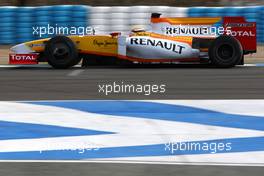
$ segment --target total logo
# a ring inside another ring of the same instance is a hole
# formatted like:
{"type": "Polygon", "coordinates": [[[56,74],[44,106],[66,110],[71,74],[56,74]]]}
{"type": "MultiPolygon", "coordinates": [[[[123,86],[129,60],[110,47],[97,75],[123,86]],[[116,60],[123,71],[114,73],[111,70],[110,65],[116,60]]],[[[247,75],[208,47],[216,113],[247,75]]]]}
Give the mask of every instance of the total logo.
{"type": "Polygon", "coordinates": [[[36,60],[36,55],[10,55],[10,56],[12,60],[21,61],[32,61],[36,60]]]}
{"type": "Polygon", "coordinates": [[[38,58],[38,54],[33,53],[31,54],[10,54],[9,57],[9,63],[12,64],[36,64],[38,63],[37,58],[38,58]]]}
{"type": "Polygon", "coordinates": [[[245,37],[246,36],[250,37],[254,37],[257,35],[252,31],[229,31],[228,30],[227,35],[236,36],[241,36],[245,37]]]}

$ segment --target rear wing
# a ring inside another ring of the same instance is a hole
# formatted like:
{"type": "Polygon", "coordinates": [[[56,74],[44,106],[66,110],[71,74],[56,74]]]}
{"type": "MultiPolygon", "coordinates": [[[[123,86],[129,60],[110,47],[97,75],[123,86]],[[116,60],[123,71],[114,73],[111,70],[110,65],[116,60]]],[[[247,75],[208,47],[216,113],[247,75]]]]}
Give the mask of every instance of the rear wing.
{"type": "Polygon", "coordinates": [[[239,40],[243,48],[244,52],[244,54],[255,53],[257,49],[256,32],[256,22],[247,22],[244,17],[224,17],[223,22],[224,28],[226,29],[230,28],[232,30],[226,30],[226,35],[231,35],[235,37],[235,38],[239,40]]]}
{"type": "Polygon", "coordinates": [[[159,17],[162,15],[158,13],[153,13],[151,17],[151,22],[152,32],[153,32],[165,35],[174,36],[189,36],[205,38],[214,38],[220,35],[231,35],[240,41],[244,51],[244,54],[255,53],[257,48],[256,35],[256,22],[247,22],[244,17],[187,17],[173,18],[159,17]]]}

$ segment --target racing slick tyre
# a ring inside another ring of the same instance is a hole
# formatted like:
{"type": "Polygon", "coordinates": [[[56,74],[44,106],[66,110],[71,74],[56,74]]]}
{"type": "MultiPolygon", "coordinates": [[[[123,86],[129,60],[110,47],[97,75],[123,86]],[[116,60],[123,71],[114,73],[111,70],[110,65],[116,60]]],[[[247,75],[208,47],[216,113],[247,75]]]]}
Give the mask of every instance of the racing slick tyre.
{"type": "Polygon", "coordinates": [[[209,58],[211,62],[213,65],[218,67],[225,68],[232,67],[240,63],[243,57],[243,50],[241,45],[239,41],[235,38],[231,36],[221,35],[223,36],[220,36],[213,41],[209,49],[209,58]]]}
{"type": "Polygon", "coordinates": [[[45,48],[44,54],[47,59],[48,63],[53,67],[59,69],[64,69],[69,68],[79,63],[81,59],[82,58],[78,56],[78,52],[77,48],[74,43],[71,39],[65,36],[55,36],[48,41],[45,48]]]}

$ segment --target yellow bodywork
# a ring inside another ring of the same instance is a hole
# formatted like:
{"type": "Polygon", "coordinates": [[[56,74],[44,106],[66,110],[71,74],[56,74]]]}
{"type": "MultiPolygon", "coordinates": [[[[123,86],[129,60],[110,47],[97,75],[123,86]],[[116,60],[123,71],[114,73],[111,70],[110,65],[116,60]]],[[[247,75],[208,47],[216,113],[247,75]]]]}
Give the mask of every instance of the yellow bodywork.
{"type": "MultiPolygon", "coordinates": [[[[92,36],[67,36],[76,44],[78,51],[79,49],[79,53],[93,54],[106,55],[108,56],[117,55],[118,50],[117,37],[114,37],[110,35],[96,35],[92,36]]],[[[36,52],[40,52],[39,53],[43,52],[45,48],[45,43],[51,38],[48,38],[44,39],[36,40],[24,43],[25,45],[29,47],[36,52]]]]}
{"type": "MultiPolygon", "coordinates": [[[[118,38],[117,36],[107,35],[88,35],[86,36],[67,36],[76,44],[78,51],[79,49],[79,53],[88,54],[100,55],[105,56],[118,56],[118,38]]],[[[177,41],[186,43],[190,45],[192,44],[192,37],[184,36],[172,37],[150,32],[137,32],[130,35],[131,36],[149,36],[155,38],[165,39],[177,41]]],[[[45,48],[45,43],[51,38],[48,38],[44,39],[36,40],[24,43],[24,44],[32,50],[38,53],[39,53],[43,52],[45,48]]]]}
{"type": "Polygon", "coordinates": [[[159,23],[163,22],[168,23],[174,25],[211,25],[216,23],[220,21],[221,21],[222,17],[202,17],[204,18],[198,17],[186,17],[180,18],[177,17],[173,18],[152,18],[151,21],[153,23],[159,23]]]}
{"type": "Polygon", "coordinates": [[[186,43],[190,45],[192,44],[193,38],[194,37],[188,36],[168,36],[164,35],[151,32],[138,32],[131,35],[132,36],[147,36],[155,38],[163,39],[167,39],[169,40],[181,42],[186,43]]]}

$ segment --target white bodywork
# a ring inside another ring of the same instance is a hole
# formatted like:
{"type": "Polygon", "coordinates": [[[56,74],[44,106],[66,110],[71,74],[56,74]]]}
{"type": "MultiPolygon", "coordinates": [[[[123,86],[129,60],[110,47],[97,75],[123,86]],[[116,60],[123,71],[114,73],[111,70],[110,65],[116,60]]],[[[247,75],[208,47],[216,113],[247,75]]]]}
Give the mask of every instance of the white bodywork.
{"type": "Polygon", "coordinates": [[[174,41],[172,40],[155,38],[147,36],[132,36],[134,37],[130,37],[126,38],[126,50],[127,48],[126,54],[127,56],[132,57],[148,59],[170,59],[195,58],[199,57],[199,50],[195,49],[192,49],[188,44],[181,42],[174,41]]]}
{"type": "MultiPolygon", "coordinates": [[[[208,52],[202,52],[198,49],[193,49],[191,45],[187,43],[169,39],[158,38],[149,36],[119,36],[118,43],[118,54],[122,56],[146,59],[158,59],[156,60],[165,59],[172,59],[176,61],[182,59],[190,59],[204,57],[208,57],[208,52]]],[[[161,22],[159,23],[151,23],[151,30],[148,32],[159,34],[166,36],[174,37],[178,36],[199,37],[204,37],[215,38],[217,35],[217,31],[213,30],[208,30],[212,28],[212,25],[173,25],[167,22],[161,22]]]]}
{"type": "Polygon", "coordinates": [[[212,25],[180,25],[182,24],[176,25],[172,25],[168,23],[164,22],[160,22],[162,23],[153,23],[151,24],[152,30],[152,32],[164,35],[171,36],[186,36],[205,37],[214,37],[218,36],[218,33],[222,31],[219,30],[219,32],[216,27],[212,27],[212,25]]]}
{"type": "Polygon", "coordinates": [[[11,48],[10,49],[11,53],[22,54],[27,54],[35,52],[34,50],[33,50],[25,44],[23,43],[21,44],[16,45],[11,48]]]}

